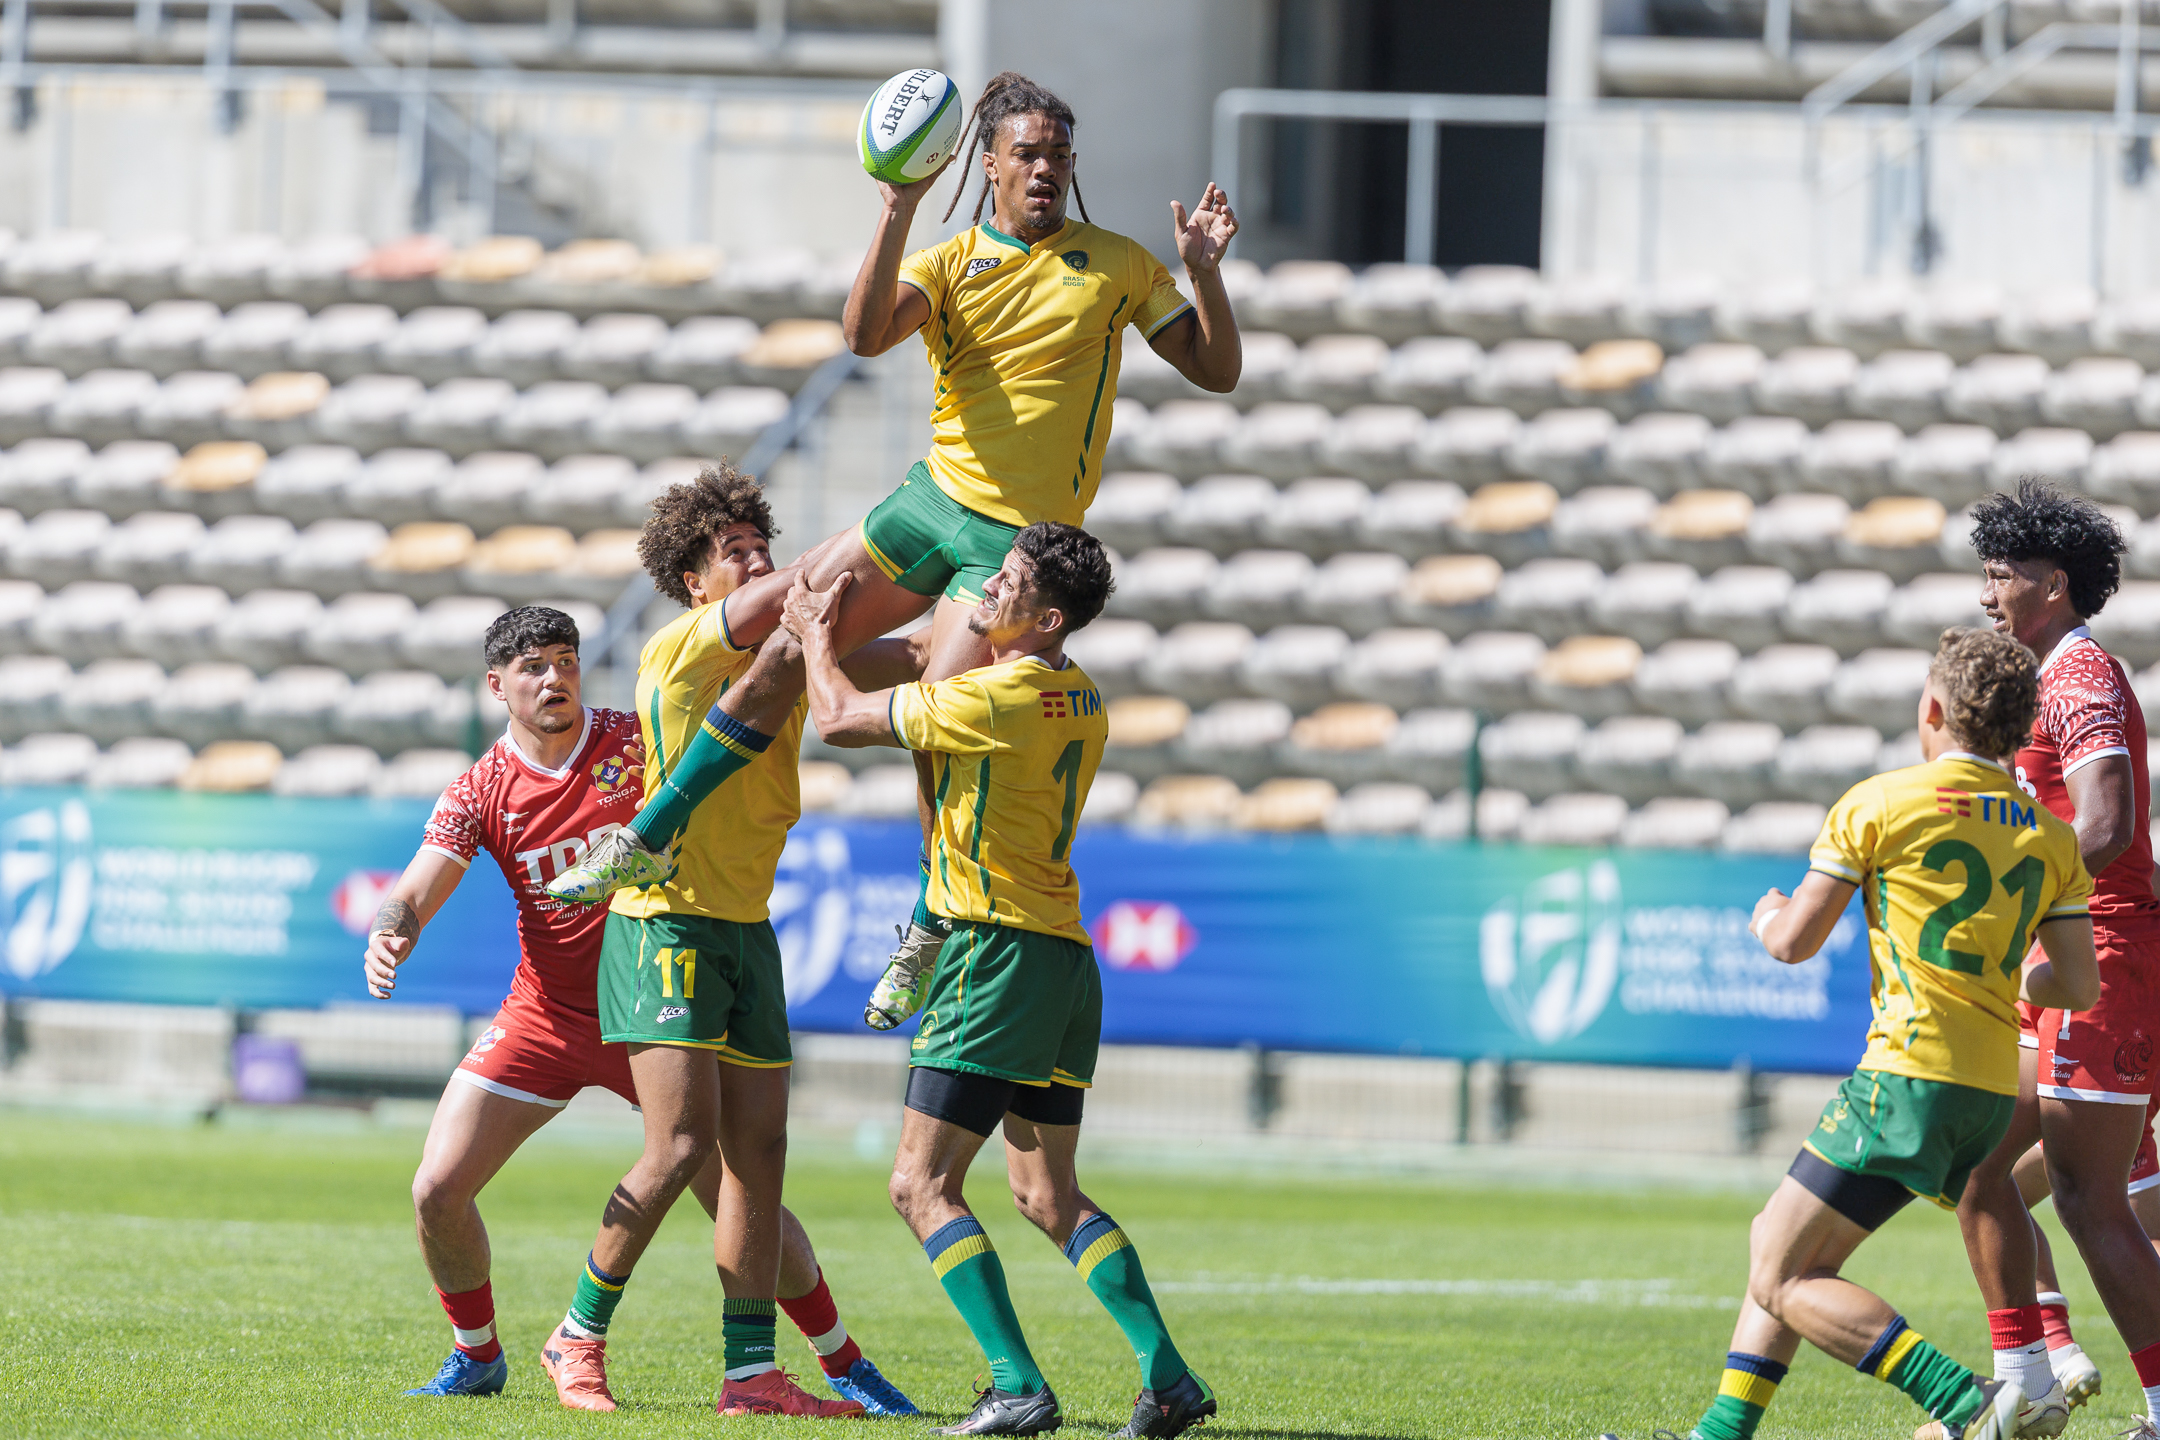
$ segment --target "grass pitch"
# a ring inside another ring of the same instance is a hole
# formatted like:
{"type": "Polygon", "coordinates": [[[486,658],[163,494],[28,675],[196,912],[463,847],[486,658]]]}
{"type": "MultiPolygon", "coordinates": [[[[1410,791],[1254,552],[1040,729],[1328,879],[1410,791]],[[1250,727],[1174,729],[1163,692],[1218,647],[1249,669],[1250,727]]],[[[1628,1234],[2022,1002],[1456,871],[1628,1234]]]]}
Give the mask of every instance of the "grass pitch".
{"type": "MultiPolygon", "coordinates": [[[[642,1261],[611,1332],[611,1378],[625,1409],[611,1416],[561,1411],[535,1355],[566,1306],[606,1193],[633,1156],[620,1141],[538,1137],[481,1198],[494,1241],[494,1288],[513,1373],[505,1396],[479,1401],[407,1401],[396,1392],[430,1379],[449,1342],[410,1234],[408,1189],[420,1131],[316,1124],[178,1126],[0,1112],[1,1435],[390,1436],[800,1434],[817,1422],[715,1418],[721,1302],[702,1215],[686,1202],[642,1261]]],[[[1428,1436],[1646,1439],[1653,1427],[1686,1431],[1715,1391],[1757,1195],[1529,1189],[1427,1178],[1313,1178],[1086,1167],[1083,1183],[1134,1237],[1182,1349],[1220,1394],[1224,1412],[1203,1434],[1282,1440],[1428,1436]]],[[[883,1194],[883,1167],[831,1154],[797,1154],[787,1197],[810,1230],[849,1328],[883,1369],[941,1423],[966,1411],[982,1360],[883,1194]]],[[[1005,1260],[1019,1311],[1075,1435],[1105,1434],[1125,1421],[1138,1380],[1124,1341],[1057,1252],[1014,1215],[995,1164],[979,1166],[970,1195],[1005,1260]]],[[[1916,1205],[1862,1250],[1849,1273],[1893,1298],[1918,1328],[1969,1363],[1987,1361],[1985,1322],[1950,1217],[1916,1205]]],[[[1805,1348],[1765,1422],[1764,1436],[1904,1436],[1923,1416],[1897,1393],[1805,1348]]],[[[2080,1273],[2066,1277],[2082,1339],[2106,1372],[2108,1390],[2068,1434],[2111,1435],[2139,1397],[2126,1357],[2080,1273]]],[[[783,1317],[781,1353],[814,1378],[814,1361],[783,1317]]],[[[921,1436],[924,1422],[886,1421],[887,1429],[921,1436]]]]}

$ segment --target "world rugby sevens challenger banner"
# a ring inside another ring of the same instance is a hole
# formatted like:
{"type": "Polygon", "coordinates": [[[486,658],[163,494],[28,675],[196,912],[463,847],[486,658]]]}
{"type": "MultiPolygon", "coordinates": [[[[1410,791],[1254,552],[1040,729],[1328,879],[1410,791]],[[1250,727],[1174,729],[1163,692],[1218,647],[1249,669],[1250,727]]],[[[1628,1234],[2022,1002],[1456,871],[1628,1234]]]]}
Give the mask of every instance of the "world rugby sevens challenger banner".
{"type": "MultiPolygon", "coordinates": [[[[1837,1073],[1858,1058],[1869,1012],[1865,933],[1855,910],[1841,920],[1823,954],[1796,968],[1772,962],[1745,931],[1753,902],[1771,883],[1791,891],[1805,860],[1665,852],[1587,851],[1320,837],[1162,838],[1091,827],[1073,845],[1086,914],[1104,970],[1105,1039],[1115,1042],[1724,1067],[1744,1057],[1759,1069],[1837,1073]]],[[[383,892],[413,852],[429,806],[421,802],[20,789],[0,791],[0,990],[21,996],[268,1008],[363,1002],[361,939],[383,892]]],[[[808,818],[790,836],[773,898],[792,1019],[800,1030],[862,1033],[861,1005],[914,898],[917,840],[914,825],[808,818]]],[[[393,1001],[492,1013],[517,959],[511,892],[484,855],[425,933],[393,1001]]]]}

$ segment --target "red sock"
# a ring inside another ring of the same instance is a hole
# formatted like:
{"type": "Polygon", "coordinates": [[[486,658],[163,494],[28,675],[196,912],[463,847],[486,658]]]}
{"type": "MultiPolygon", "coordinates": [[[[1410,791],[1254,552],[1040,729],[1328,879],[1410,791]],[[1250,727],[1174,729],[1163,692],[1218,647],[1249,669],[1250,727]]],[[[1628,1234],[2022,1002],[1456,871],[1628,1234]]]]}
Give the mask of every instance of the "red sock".
{"type": "Polygon", "coordinates": [[[791,1320],[804,1334],[819,1357],[821,1367],[827,1376],[845,1376],[863,1353],[845,1330],[821,1270],[817,1282],[811,1291],[799,1297],[779,1299],[779,1304],[791,1320]]]}
{"type": "Polygon", "coordinates": [[[2130,1357],[2142,1388],[2160,1387],[2160,1342],[2132,1353],[2130,1357]]]}
{"type": "Polygon", "coordinates": [[[2058,1293],[2046,1292],[2041,1297],[2039,1308],[2048,1349],[2054,1351],[2076,1343],[2070,1327],[2066,1299],[2058,1293]]]}
{"type": "Polygon", "coordinates": [[[1988,1317],[1993,1349],[1997,1351],[2020,1349],[2041,1342],[2046,1334],[2040,1305],[2033,1305],[1989,1311],[1988,1317]]]}
{"type": "Polygon", "coordinates": [[[453,1327],[454,1341],[457,1348],[481,1363],[491,1363],[504,1353],[495,1333],[495,1316],[490,1282],[475,1289],[453,1294],[436,1290],[438,1298],[453,1327]]]}

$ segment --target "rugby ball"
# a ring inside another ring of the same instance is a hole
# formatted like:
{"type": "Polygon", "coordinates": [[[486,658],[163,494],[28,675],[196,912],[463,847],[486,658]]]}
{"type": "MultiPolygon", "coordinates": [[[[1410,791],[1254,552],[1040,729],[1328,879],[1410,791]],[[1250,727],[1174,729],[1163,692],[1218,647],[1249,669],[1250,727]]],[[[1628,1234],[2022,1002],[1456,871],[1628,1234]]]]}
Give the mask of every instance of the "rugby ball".
{"type": "Polygon", "coordinates": [[[862,167],[872,176],[891,184],[905,184],[932,176],[954,154],[960,138],[963,106],[954,83],[944,73],[924,68],[901,72],[880,85],[870,98],[864,110],[858,133],[862,167]]]}

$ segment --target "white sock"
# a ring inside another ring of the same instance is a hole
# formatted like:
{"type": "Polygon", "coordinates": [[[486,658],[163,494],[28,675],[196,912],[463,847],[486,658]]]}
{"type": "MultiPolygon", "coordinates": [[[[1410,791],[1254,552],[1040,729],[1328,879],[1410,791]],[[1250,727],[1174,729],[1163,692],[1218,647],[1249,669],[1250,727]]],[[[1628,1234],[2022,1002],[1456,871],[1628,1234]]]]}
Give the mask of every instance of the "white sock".
{"type": "Polygon", "coordinates": [[[839,1321],[830,1331],[823,1335],[807,1337],[814,1350],[821,1356],[829,1356],[840,1350],[847,1342],[849,1337],[844,1321],[839,1321]]]}
{"type": "Polygon", "coordinates": [[[2160,1428],[2160,1386],[2144,1387],[2144,1393],[2148,1409],[2148,1418],[2156,1428],[2160,1428]]]}
{"type": "Polygon", "coordinates": [[[2043,1339],[2028,1346],[1994,1350],[1994,1379],[2015,1381],[2030,1399],[2037,1399],[2056,1383],[2046,1344],[2043,1339]]]}
{"type": "Polygon", "coordinates": [[[566,1313],[561,1330],[573,1338],[592,1340],[605,1340],[605,1332],[591,1330],[579,1322],[574,1313],[566,1313]]]}
{"type": "Polygon", "coordinates": [[[756,1362],[725,1370],[724,1378],[728,1380],[739,1380],[753,1378],[778,1368],[775,1362],[756,1362]]]}

